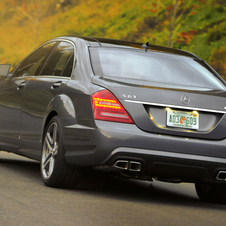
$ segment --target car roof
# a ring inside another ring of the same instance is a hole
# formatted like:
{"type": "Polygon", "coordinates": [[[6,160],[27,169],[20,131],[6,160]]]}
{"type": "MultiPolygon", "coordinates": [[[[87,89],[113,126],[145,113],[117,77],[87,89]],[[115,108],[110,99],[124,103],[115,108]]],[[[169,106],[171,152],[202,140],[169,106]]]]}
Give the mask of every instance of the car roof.
{"type": "MultiPolygon", "coordinates": [[[[109,47],[128,48],[132,48],[145,49],[142,46],[147,43],[145,43],[128,41],[112,39],[104,38],[93,37],[77,36],[64,36],[62,37],[57,37],[60,38],[67,38],[72,39],[74,38],[81,39],[88,42],[91,47],[98,46],[105,47],[109,47]]],[[[154,51],[167,53],[171,53],[179,55],[186,56],[190,57],[195,58],[202,61],[199,57],[192,53],[182,50],[166,47],[157,45],[153,45],[148,43],[149,50],[154,51]]]]}

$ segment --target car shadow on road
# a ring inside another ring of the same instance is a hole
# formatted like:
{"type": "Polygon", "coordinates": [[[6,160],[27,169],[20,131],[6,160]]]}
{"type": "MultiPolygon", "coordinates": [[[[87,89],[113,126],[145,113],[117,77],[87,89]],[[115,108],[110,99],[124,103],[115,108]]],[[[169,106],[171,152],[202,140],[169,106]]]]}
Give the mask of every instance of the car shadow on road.
{"type": "MultiPolygon", "coordinates": [[[[165,204],[173,206],[188,206],[193,208],[214,209],[214,210],[219,209],[219,210],[226,209],[226,205],[213,204],[201,202],[195,194],[190,185],[188,190],[186,186],[177,185],[169,183],[152,182],[142,181],[131,179],[127,179],[121,178],[115,175],[109,174],[102,172],[91,170],[83,172],[81,179],[78,185],[75,189],[68,189],[67,192],[79,192],[84,195],[84,194],[96,196],[102,198],[106,198],[130,201],[134,202],[145,203],[165,204]]],[[[0,166],[5,168],[14,172],[16,171],[20,176],[24,174],[24,177],[33,179],[33,183],[37,183],[36,187],[37,186],[41,186],[43,190],[44,185],[41,180],[40,171],[40,164],[37,162],[32,160],[8,159],[4,158],[0,158],[0,166]]],[[[47,187],[46,187],[46,189],[52,189],[47,187]]]]}
{"type": "Polygon", "coordinates": [[[25,177],[30,178],[37,178],[37,180],[40,180],[41,176],[40,175],[40,166],[39,162],[28,159],[14,159],[0,158],[0,166],[12,171],[12,172],[17,173],[20,175],[23,174],[25,177]]]}
{"type": "Polygon", "coordinates": [[[199,200],[196,194],[195,189],[193,184],[176,184],[161,182],[153,181],[153,182],[130,179],[121,178],[114,175],[110,175],[100,172],[90,171],[83,174],[80,182],[76,188],[81,192],[102,197],[110,197],[116,199],[125,200],[129,200],[135,202],[144,203],[148,203],[165,204],[175,206],[187,206],[195,208],[215,209],[226,209],[226,205],[222,205],[209,203],[205,203],[199,200]]]}

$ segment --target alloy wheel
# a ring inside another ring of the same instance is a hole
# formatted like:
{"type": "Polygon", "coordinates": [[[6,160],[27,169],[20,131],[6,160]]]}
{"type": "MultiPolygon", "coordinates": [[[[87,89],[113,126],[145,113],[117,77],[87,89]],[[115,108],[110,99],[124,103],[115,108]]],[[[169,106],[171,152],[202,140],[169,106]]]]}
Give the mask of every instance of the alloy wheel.
{"type": "Polygon", "coordinates": [[[41,168],[43,176],[45,179],[49,179],[51,176],[53,172],[55,166],[57,154],[58,154],[58,140],[59,142],[58,133],[58,126],[56,122],[52,122],[48,128],[47,132],[46,132],[43,146],[42,155],[42,160],[41,164],[42,164],[41,168]]]}

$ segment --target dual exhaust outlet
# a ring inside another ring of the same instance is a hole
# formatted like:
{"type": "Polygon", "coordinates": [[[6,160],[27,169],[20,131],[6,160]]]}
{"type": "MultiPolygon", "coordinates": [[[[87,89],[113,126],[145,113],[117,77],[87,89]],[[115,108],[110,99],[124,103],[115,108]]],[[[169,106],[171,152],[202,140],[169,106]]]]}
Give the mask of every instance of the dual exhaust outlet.
{"type": "Polygon", "coordinates": [[[132,161],[122,160],[118,160],[113,166],[118,169],[122,170],[126,170],[135,172],[139,172],[141,169],[141,164],[140,162],[132,161]]]}

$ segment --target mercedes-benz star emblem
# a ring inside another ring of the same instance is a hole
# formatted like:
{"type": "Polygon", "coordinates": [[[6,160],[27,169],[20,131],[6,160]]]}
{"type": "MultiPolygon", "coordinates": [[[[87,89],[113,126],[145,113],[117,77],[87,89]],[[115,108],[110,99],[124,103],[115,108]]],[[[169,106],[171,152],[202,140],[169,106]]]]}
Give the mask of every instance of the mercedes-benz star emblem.
{"type": "Polygon", "coordinates": [[[183,95],[182,97],[181,95],[180,101],[184,104],[189,104],[190,102],[190,98],[187,96],[183,95]]]}

